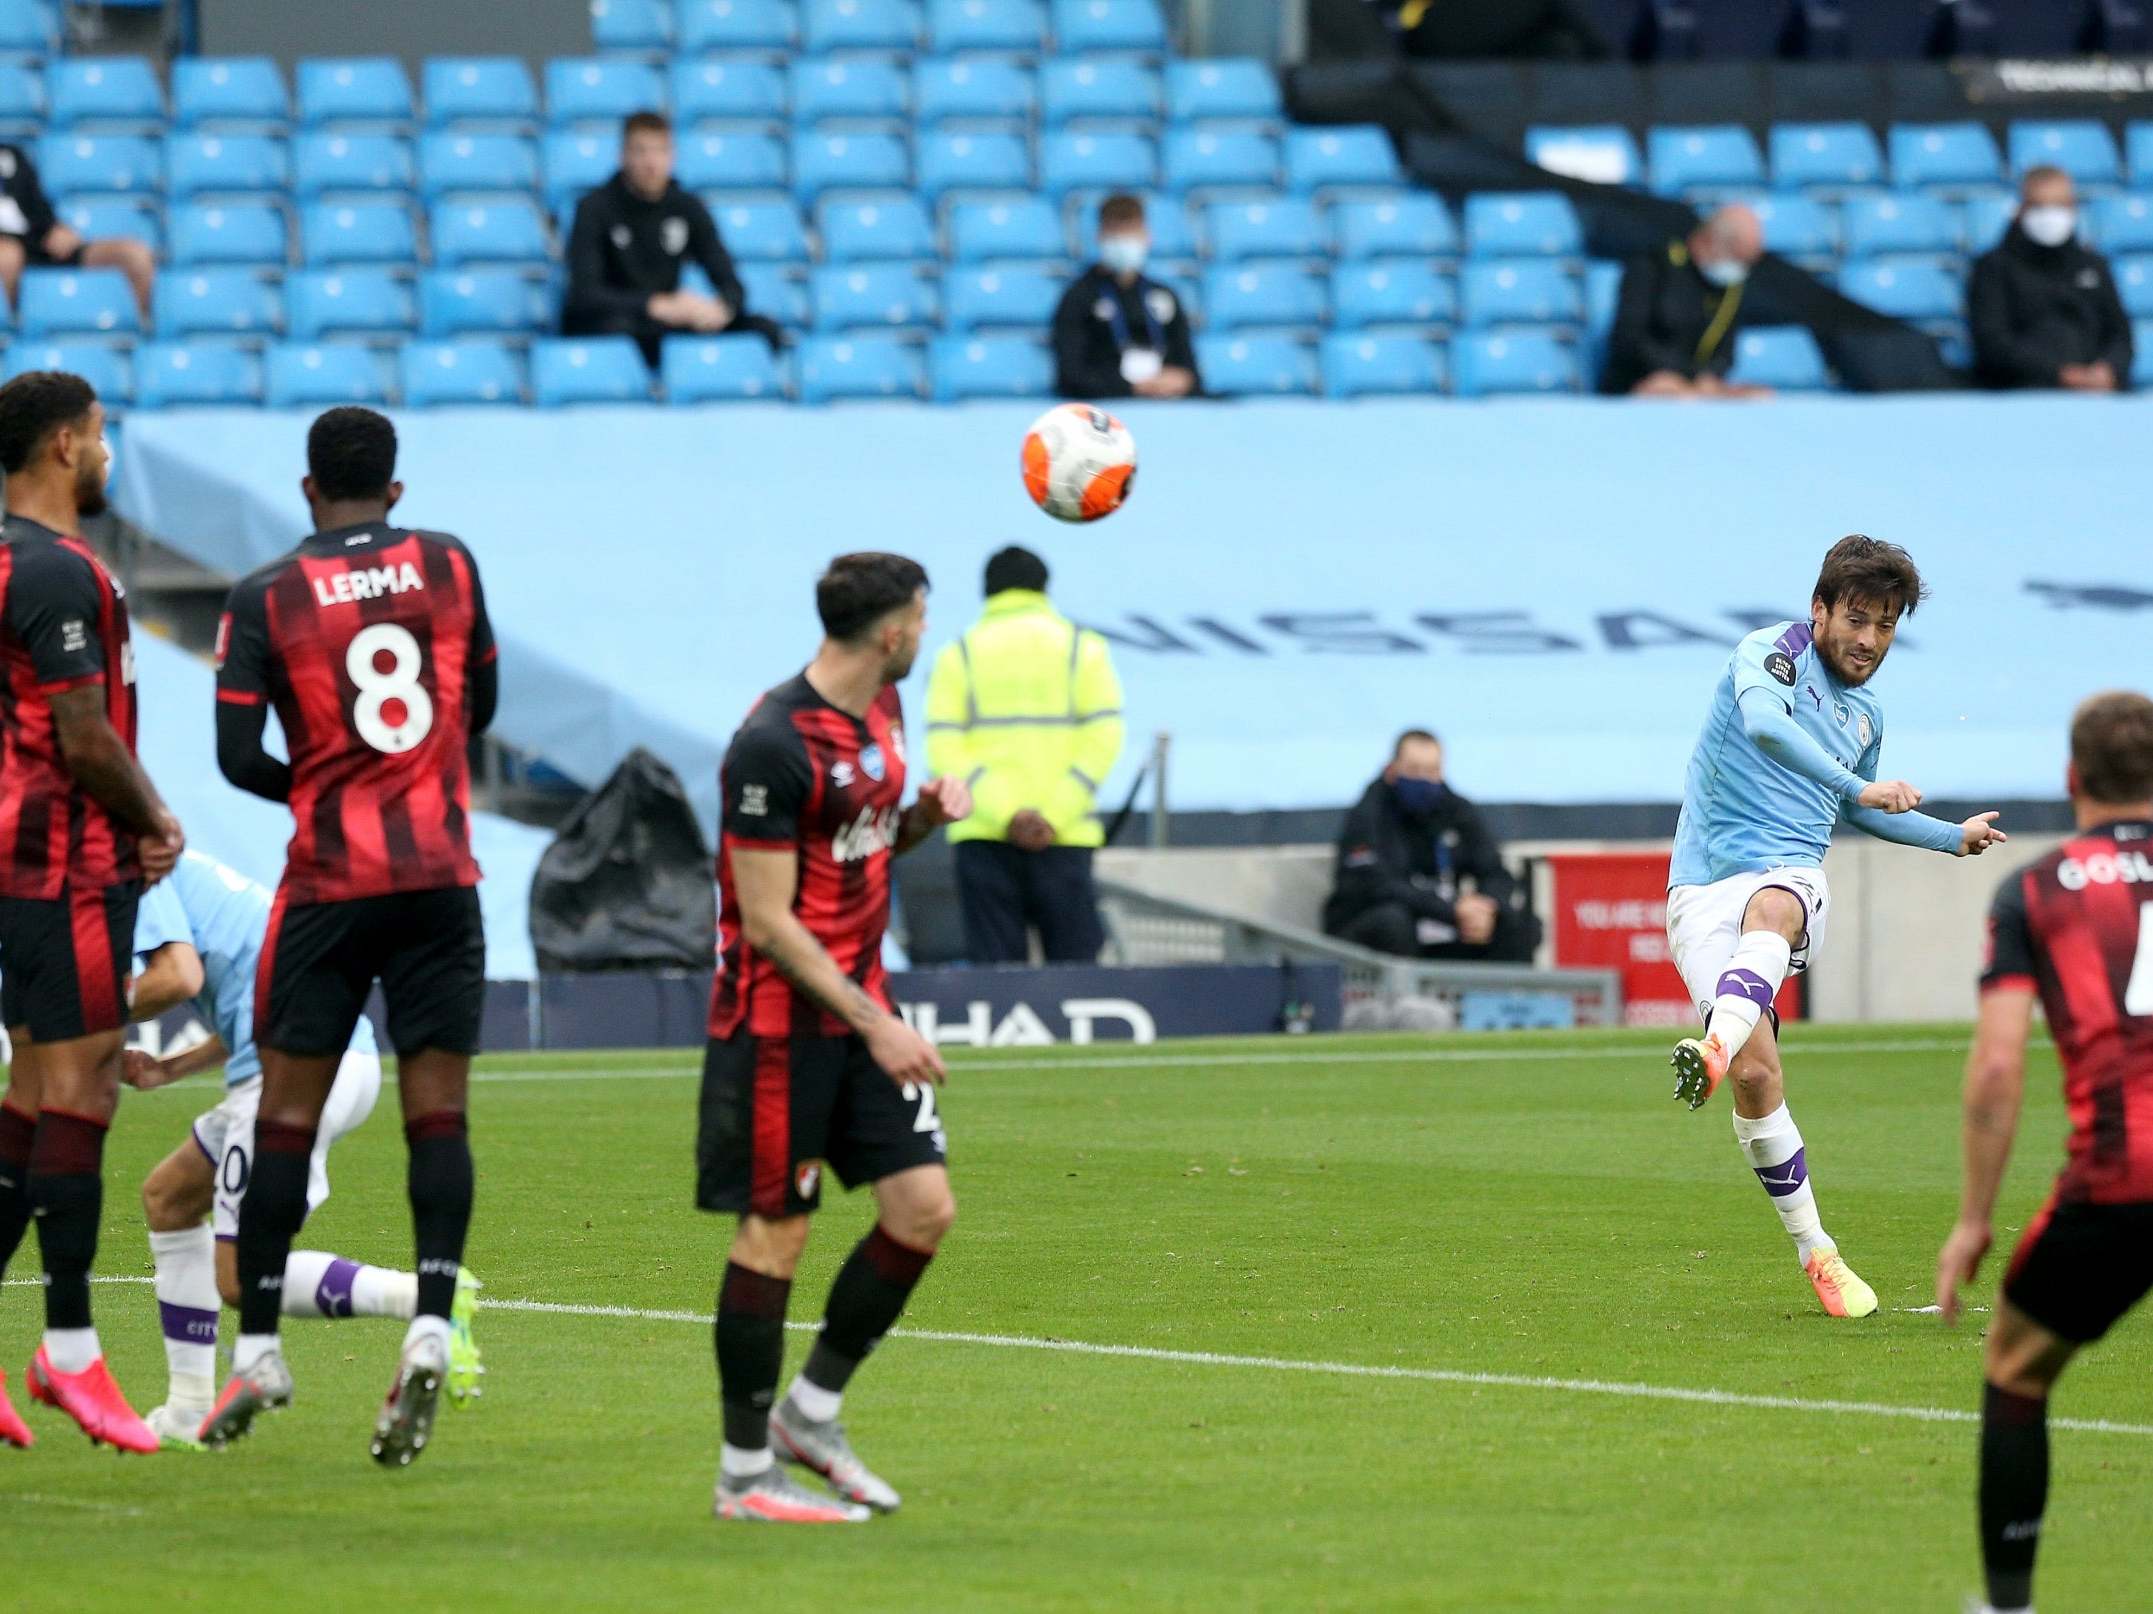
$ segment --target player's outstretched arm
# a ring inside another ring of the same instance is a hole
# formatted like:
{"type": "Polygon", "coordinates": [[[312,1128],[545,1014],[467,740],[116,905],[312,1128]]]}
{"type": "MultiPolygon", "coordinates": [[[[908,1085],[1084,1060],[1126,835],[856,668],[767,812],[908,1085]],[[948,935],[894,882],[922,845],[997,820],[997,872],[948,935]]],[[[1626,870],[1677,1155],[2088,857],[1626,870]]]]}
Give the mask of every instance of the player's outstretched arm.
{"type": "MultiPolygon", "coordinates": [[[[1739,709],[1745,734],[1768,757],[1789,770],[1833,790],[1845,802],[1860,802],[1872,789],[1881,791],[1841,764],[1797,725],[1782,700],[1768,691],[1752,687],[1740,696],[1739,709]]],[[[1916,791],[1909,806],[1920,799],[1916,791]]],[[[1880,794],[1878,806],[1886,805],[1880,794]]]]}
{"type": "Polygon", "coordinates": [[[105,712],[104,690],[98,685],[84,685],[49,695],[59,745],[68,771],[85,790],[140,838],[139,853],[145,874],[154,881],[169,873],[185,844],[178,819],[167,809],[144,770],[112,726],[105,712]]]}
{"type": "Polygon", "coordinates": [[[1957,1318],[1960,1286],[1972,1280],[1992,1242],[1992,1213],[2015,1137],[2023,1097],[2025,1050],[2031,1026],[2033,994],[2030,986],[2015,983],[1992,986],[1983,995],[1979,1020],[1965,1079],[1963,1137],[1964,1177],[1960,1214],[1939,1255],[1936,1302],[1947,1321],[1957,1318]]]}

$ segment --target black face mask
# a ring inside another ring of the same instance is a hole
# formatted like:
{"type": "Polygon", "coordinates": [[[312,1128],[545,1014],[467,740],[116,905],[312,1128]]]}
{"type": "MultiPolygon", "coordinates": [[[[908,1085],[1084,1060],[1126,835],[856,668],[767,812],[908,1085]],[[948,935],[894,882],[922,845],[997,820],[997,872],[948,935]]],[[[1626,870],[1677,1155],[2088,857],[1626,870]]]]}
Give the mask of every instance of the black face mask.
{"type": "Polygon", "coordinates": [[[1449,788],[1445,782],[1406,777],[1401,777],[1391,782],[1391,789],[1401,808],[1409,814],[1423,816],[1434,812],[1446,802],[1450,795],[1449,788]]]}

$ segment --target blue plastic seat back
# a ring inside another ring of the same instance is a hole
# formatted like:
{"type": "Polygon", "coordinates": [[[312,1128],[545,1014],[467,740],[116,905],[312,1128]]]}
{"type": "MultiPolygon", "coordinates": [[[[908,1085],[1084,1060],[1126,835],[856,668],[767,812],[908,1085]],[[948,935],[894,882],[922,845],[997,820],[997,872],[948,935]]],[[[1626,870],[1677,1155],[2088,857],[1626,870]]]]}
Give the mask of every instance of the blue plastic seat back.
{"type": "Polygon", "coordinates": [[[1814,337],[1805,327],[1754,327],[1737,332],[1731,378],[1740,383],[1762,385],[1783,391],[1826,391],[1832,383],[1824,357],[1814,337]]]}
{"type": "Polygon", "coordinates": [[[1652,187],[1663,194],[1678,195],[1694,187],[1762,186],[1766,179],[1763,157],[1751,132],[1738,124],[1655,127],[1648,132],[1647,151],[1652,187]]]}
{"type": "Polygon", "coordinates": [[[1455,283],[1420,257],[1402,257],[1344,263],[1331,271],[1331,300],[1333,327],[1343,331],[1383,325],[1449,325],[1457,319],[1458,305],[1455,283]]]}
{"type": "Polygon", "coordinates": [[[1166,18],[1157,0],[1051,0],[1050,27],[1056,48],[1065,55],[1095,51],[1163,53],[1168,45],[1166,18]]]}
{"type": "Polygon", "coordinates": [[[1030,331],[1036,336],[1046,331],[1068,283],[1065,278],[1022,263],[963,266],[949,270],[944,281],[945,326],[953,332],[970,332],[988,327],[1030,331]]]}
{"type": "Polygon", "coordinates": [[[282,193],[291,183],[289,152],[284,140],[260,135],[216,132],[174,135],[166,141],[167,189],[175,199],[213,194],[282,193]]]}
{"type": "Polygon", "coordinates": [[[376,267],[356,267],[342,270],[300,270],[288,277],[285,289],[286,328],[292,340],[312,342],[333,336],[401,336],[412,331],[416,323],[415,297],[410,282],[393,271],[376,267]]]}
{"type": "Polygon", "coordinates": [[[531,389],[534,403],[541,407],[581,404],[647,403],[651,392],[651,374],[635,344],[625,337],[544,338],[534,343],[531,354],[531,389]]]}
{"type": "Polygon", "coordinates": [[[2121,160],[2113,136],[2105,124],[2095,119],[2066,119],[2062,120],[2023,120],[2012,123],[2007,137],[2012,176],[2022,179],[2028,170],[2039,165],[2062,168],[2079,185],[2109,186],[2121,182],[2121,160]]]}
{"type": "Polygon", "coordinates": [[[1287,189],[1298,193],[1395,188],[1408,182],[1388,133],[1379,127],[1369,125],[1288,129],[1284,144],[1284,179],[1287,189]]]}
{"type": "Polygon", "coordinates": [[[930,347],[931,388],[937,401],[953,402],[979,398],[1048,398],[1054,395],[1056,378],[1053,358],[1039,337],[1011,334],[950,336],[937,339],[930,347]]]}
{"type": "Polygon", "coordinates": [[[203,264],[251,264],[281,268],[289,254],[285,212],[280,207],[260,202],[176,203],[167,214],[167,258],[176,266],[203,264]]]}
{"type": "Polygon", "coordinates": [[[379,405],[388,403],[386,365],[358,343],[283,343],[270,346],[265,355],[264,401],[272,408],[317,408],[343,404],[379,405]]]}
{"type": "Polygon", "coordinates": [[[1999,184],[2005,177],[2003,159],[1991,132],[1981,124],[1969,121],[1928,124],[1901,124],[1892,126],[1888,139],[1892,181],[1900,187],[1931,187],[1947,189],[1999,184]]]}
{"type": "Polygon", "coordinates": [[[1476,328],[1504,324],[1577,325],[1583,322],[1584,312],[1580,283],[1557,262],[1542,258],[1478,259],[1469,261],[1461,271],[1460,310],[1464,324],[1476,328]]]}
{"type": "Polygon", "coordinates": [[[784,389],[783,365],[760,337],[748,335],[674,336],[663,343],[660,376],[669,403],[677,405],[724,401],[782,400],[784,389]]]}
{"type": "Polygon", "coordinates": [[[674,48],[683,55],[720,51],[790,51],[799,40],[799,21],[794,0],[675,0],[674,48]]]}
{"type": "Polygon", "coordinates": [[[1838,189],[1878,185],[1885,182],[1884,155],[1873,131],[1865,124],[1854,122],[1777,124],[1770,131],[1771,182],[1782,189],[1838,189]]]}
{"type": "Polygon", "coordinates": [[[408,124],[414,116],[414,100],[411,83],[402,64],[391,56],[356,58],[315,58],[302,60],[297,66],[296,80],[299,121],[310,128],[333,123],[378,124],[408,124]]]}
{"type": "Polygon", "coordinates": [[[993,259],[1059,259],[1067,253],[1066,241],[1060,218],[1050,203],[1036,196],[1015,199],[957,203],[950,212],[948,227],[951,256],[957,263],[993,259]]]}
{"type": "Polygon", "coordinates": [[[435,129],[463,124],[532,126],[539,120],[540,108],[537,87],[527,64],[516,57],[445,57],[428,59],[422,68],[421,83],[427,125],[435,129]]]}
{"type": "Polygon", "coordinates": [[[1323,323],[1326,314],[1325,287],[1320,280],[1297,263],[1253,262],[1213,267],[1203,276],[1202,299],[1210,328],[1220,330],[1254,326],[1314,327],[1323,323]]]}
{"type": "Polygon", "coordinates": [[[1320,381],[1315,354],[1307,343],[1285,336],[1212,330],[1195,338],[1198,364],[1206,392],[1220,396],[1312,396],[1320,390],[1320,381]]]}
{"type": "Polygon", "coordinates": [[[174,122],[183,128],[217,125],[283,125],[291,119],[291,99],[281,70],[270,56],[214,57],[181,56],[172,65],[172,97],[174,122]]]}
{"type": "Polygon", "coordinates": [[[401,137],[374,133],[313,132],[300,135],[292,145],[293,188],[301,200],[325,196],[380,192],[403,193],[410,191],[416,182],[416,166],[411,144],[401,137]]]}
{"type": "Polygon", "coordinates": [[[1343,202],[1333,209],[1332,218],[1339,256],[1348,259],[1404,254],[1419,254],[1432,257],[1455,257],[1460,250],[1461,236],[1449,209],[1439,197],[1419,192],[1406,192],[1387,199],[1343,202]]]}
{"type": "Polygon", "coordinates": [[[116,269],[29,268],[21,275],[17,309],[19,328],[26,338],[74,335],[127,336],[140,331],[139,311],[125,274],[116,269]]]}
{"type": "Polygon", "coordinates": [[[529,335],[552,328],[559,321],[556,301],[546,286],[511,268],[430,269],[420,277],[418,292],[420,328],[426,337],[438,339],[477,335],[529,335]]]}
{"type": "Polygon", "coordinates": [[[1325,395],[1341,399],[1367,396],[1435,394],[1443,391],[1446,368],[1442,349],[1424,337],[1400,333],[1341,332],[1325,337],[1320,350],[1325,395]]]}
{"type": "Polygon", "coordinates": [[[907,399],[920,397],[926,387],[925,367],[919,347],[893,338],[864,332],[837,336],[816,336],[802,343],[799,355],[799,392],[803,403],[822,403],[850,399],[907,399]]]}
{"type": "Polygon", "coordinates": [[[261,339],[274,336],[282,326],[282,303],[275,285],[255,271],[237,268],[164,269],[157,274],[153,294],[153,315],[158,334],[166,338],[207,335],[261,339]]]}
{"type": "Polygon", "coordinates": [[[1458,396],[1471,398],[1511,394],[1572,393],[1580,389],[1581,375],[1575,351],[1553,334],[1533,330],[1470,331],[1454,339],[1450,352],[1453,388],[1458,396]]]}
{"type": "Polygon", "coordinates": [[[1467,252],[1472,257],[1513,257],[1531,255],[1574,258],[1583,252],[1583,232],[1576,210],[1567,197],[1555,193],[1534,192],[1528,193],[1480,193],[1467,198],[1464,227],[1467,252]]]}
{"type": "Polygon", "coordinates": [[[1864,193],[1847,199],[1842,208],[1842,235],[1845,253],[1852,259],[1896,253],[1955,253],[1961,249],[1962,218],[1958,210],[1933,195],[1918,191],[1864,193]]]}
{"type": "Polygon", "coordinates": [[[917,0],[803,0],[801,11],[802,47],[809,54],[851,50],[908,53],[920,48],[923,32],[923,16],[917,0]]]}
{"type": "Polygon", "coordinates": [[[142,345],[134,355],[134,396],[138,408],[241,406],[258,404],[262,393],[261,359],[255,354],[226,341],[191,342],[164,340],[142,345]]]}
{"type": "Polygon", "coordinates": [[[913,264],[879,263],[823,266],[810,275],[815,327],[822,331],[925,326],[936,322],[937,304],[934,283],[913,264]]]}
{"type": "Polygon", "coordinates": [[[465,406],[521,403],[525,388],[524,363],[515,351],[502,342],[478,337],[454,341],[415,341],[405,345],[400,354],[403,401],[407,407],[465,406]]]}
{"type": "Polygon", "coordinates": [[[928,0],[926,19],[928,49],[938,52],[983,51],[1035,54],[1043,47],[1046,28],[1045,8],[1038,0],[928,0]]]}

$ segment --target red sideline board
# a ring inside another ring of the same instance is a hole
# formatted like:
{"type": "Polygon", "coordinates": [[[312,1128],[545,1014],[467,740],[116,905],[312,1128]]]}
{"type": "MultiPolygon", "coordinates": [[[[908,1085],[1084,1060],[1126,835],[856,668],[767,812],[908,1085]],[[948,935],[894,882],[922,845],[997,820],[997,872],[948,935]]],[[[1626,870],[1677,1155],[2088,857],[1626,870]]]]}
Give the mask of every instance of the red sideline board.
{"type": "MultiPolygon", "coordinates": [[[[1696,1025],[1696,1008],[1671,960],[1665,928],[1669,852],[1552,853],[1545,859],[1553,878],[1555,964],[1564,967],[1613,967],[1621,972],[1626,1025],[1696,1025]]],[[[1796,977],[1783,985],[1776,1004],[1783,1019],[1798,1018],[1800,998],[1796,977]]]]}

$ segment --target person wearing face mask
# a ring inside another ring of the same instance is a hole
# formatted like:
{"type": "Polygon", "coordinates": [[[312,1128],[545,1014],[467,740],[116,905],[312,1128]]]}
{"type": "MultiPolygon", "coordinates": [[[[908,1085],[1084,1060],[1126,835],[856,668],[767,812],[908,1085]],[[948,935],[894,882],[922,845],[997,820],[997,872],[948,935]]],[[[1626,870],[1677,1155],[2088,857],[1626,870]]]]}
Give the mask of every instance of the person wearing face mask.
{"type": "Polygon", "coordinates": [[[2024,175],[2019,213],[1999,244],[1975,261],[1968,287],[1968,308],[1977,379],[1987,386],[2002,388],[2058,388],[2090,392],[2117,392],[2127,385],[2133,358],[2132,332],[2106,259],[2079,240],[2075,189],[2069,176],[2057,167],[2039,166],[2024,175]]]}
{"type": "Polygon", "coordinates": [[[1321,916],[1325,932],[1339,939],[1396,955],[1458,960],[1530,963],[1542,935],[1539,919],[1515,901],[1519,888],[1477,809],[1444,782],[1443,747],[1432,732],[1412,728],[1398,738],[1391,761],[1349,813],[1338,842],[1334,888],[1321,916]]]}
{"type": "Polygon", "coordinates": [[[1669,242],[1661,252],[1632,262],[1623,275],[1600,388],[1604,393],[1647,397],[1746,398],[1769,396],[1769,389],[1727,382],[1748,277],[1763,253],[1761,224],[1753,210],[1736,203],[1711,214],[1686,239],[1669,242]]]}
{"type": "Polygon", "coordinates": [[[1173,290],[1143,274],[1150,242],[1141,200],[1119,193],[1103,201],[1098,216],[1099,261],[1069,285],[1057,309],[1053,326],[1058,391],[1066,398],[1088,400],[1135,397],[1172,399],[1191,396],[1201,391],[1188,316],[1173,290]]]}

